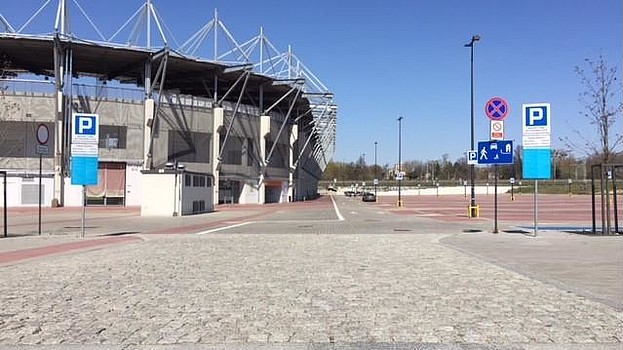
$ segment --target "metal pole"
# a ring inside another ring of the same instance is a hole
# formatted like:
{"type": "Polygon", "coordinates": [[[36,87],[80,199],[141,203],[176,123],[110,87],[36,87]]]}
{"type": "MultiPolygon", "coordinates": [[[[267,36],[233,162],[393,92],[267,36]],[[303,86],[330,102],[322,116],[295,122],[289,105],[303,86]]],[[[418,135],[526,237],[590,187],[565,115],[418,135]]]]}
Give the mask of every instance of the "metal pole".
{"type": "Polygon", "coordinates": [[[42,154],[39,154],[39,175],[38,204],[38,234],[41,235],[42,207],[41,203],[42,199],[42,154]]]}
{"type": "Polygon", "coordinates": [[[538,228],[538,180],[535,180],[534,199],[534,237],[536,237],[537,236],[538,228]]]}
{"type": "Polygon", "coordinates": [[[613,166],[612,169],[612,173],[613,195],[613,201],[614,217],[615,233],[620,233],[618,222],[619,224],[618,209],[617,197],[616,174],[617,166],[613,166]]]}
{"type": "MultiPolygon", "coordinates": [[[[475,131],[474,102],[474,50],[475,42],[481,38],[478,36],[472,36],[471,41],[469,45],[471,50],[470,69],[470,81],[471,89],[470,87],[471,119],[471,128],[470,126],[471,134],[471,146],[470,150],[474,150],[475,144],[475,131]]],[[[475,205],[476,207],[475,188],[475,165],[471,163],[470,168],[470,183],[471,187],[470,208],[470,217],[474,217],[475,205]]]]}
{"type": "Polygon", "coordinates": [[[401,164],[401,122],[403,119],[403,117],[399,117],[398,120],[399,124],[398,153],[398,174],[399,172],[398,179],[398,201],[397,205],[398,207],[402,207],[401,193],[401,183],[402,179],[401,164]]]}
{"type": "Polygon", "coordinates": [[[499,170],[498,164],[493,165],[495,169],[494,190],[494,228],[493,232],[494,234],[498,233],[498,200],[497,196],[498,178],[499,170]]]}
{"type": "Polygon", "coordinates": [[[7,237],[8,233],[7,223],[8,225],[7,216],[8,211],[7,208],[7,173],[5,170],[3,173],[3,209],[4,213],[3,217],[4,233],[4,237],[7,237]]]}
{"type": "Polygon", "coordinates": [[[374,143],[375,146],[374,151],[375,166],[374,164],[374,174],[375,178],[374,181],[374,186],[375,202],[377,201],[376,196],[377,198],[377,185],[378,181],[377,168],[377,147],[378,143],[376,140],[374,143]]]}
{"type": "Polygon", "coordinates": [[[85,226],[86,206],[86,185],[83,185],[82,194],[83,195],[82,200],[82,210],[81,229],[81,237],[84,238],[85,236],[85,226]]]}
{"type": "Polygon", "coordinates": [[[595,191],[594,170],[595,166],[593,164],[591,167],[591,196],[592,202],[591,200],[592,208],[592,233],[596,235],[596,208],[595,191]]]}
{"type": "Polygon", "coordinates": [[[610,176],[611,178],[610,166],[606,164],[605,167],[605,184],[604,189],[605,187],[606,219],[606,234],[610,234],[612,230],[611,220],[610,199],[610,176]]]}
{"type": "Polygon", "coordinates": [[[602,229],[601,233],[606,235],[606,219],[605,214],[606,216],[605,207],[606,209],[605,202],[605,196],[604,189],[608,190],[605,186],[604,173],[604,168],[603,164],[599,164],[600,174],[600,190],[601,208],[600,206],[601,212],[601,223],[602,229]]]}

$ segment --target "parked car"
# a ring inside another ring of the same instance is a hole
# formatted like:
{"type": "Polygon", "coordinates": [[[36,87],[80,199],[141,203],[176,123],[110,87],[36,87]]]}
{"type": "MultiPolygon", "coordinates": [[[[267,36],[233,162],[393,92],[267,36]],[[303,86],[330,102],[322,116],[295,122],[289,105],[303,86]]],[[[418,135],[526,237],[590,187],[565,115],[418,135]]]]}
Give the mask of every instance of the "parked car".
{"type": "Polygon", "coordinates": [[[337,188],[336,188],[333,186],[329,185],[327,188],[327,190],[333,192],[337,192],[337,188]]]}
{"type": "Polygon", "coordinates": [[[351,197],[355,196],[355,192],[354,191],[350,191],[350,190],[348,191],[344,191],[345,196],[350,197],[351,197]]]}
{"type": "Polygon", "coordinates": [[[376,196],[375,194],[370,192],[367,192],[362,195],[362,201],[365,202],[376,202],[376,196]]]}

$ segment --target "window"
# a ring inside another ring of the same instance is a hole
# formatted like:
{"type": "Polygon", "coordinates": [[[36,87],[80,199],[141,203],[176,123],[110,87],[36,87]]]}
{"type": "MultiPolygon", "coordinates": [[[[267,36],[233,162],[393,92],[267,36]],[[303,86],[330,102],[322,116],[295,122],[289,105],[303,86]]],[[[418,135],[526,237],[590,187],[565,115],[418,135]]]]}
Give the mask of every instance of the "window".
{"type": "Polygon", "coordinates": [[[126,149],[126,144],[127,126],[100,125],[99,132],[99,148],[114,149],[126,149]]]}
{"type": "Polygon", "coordinates": [[[275,146],[273,152],[269,161],[269,166],[283,168],[288,167],[289,157],[289,148],[287,144],[283,144],[279,143],[275,144],[274,142],[267,140],[266,143],[266,156],[268,156],[274,144],[275,146]]]}
{"type": "Polygon", "coordinates": [[[209,159],[210,137],[211,137],[209,133],[203,133],[174,130],[170,130],[168,134],[168,156],[167,160],[171,162],[204,163],[210,163],[209,159]]]}
{"type": "Polygon", "coordinates": [[[244,142],[244,138],[234,136],[230,134],[225,142],[225,133],[223,132],[220,136],[220,146],[223,151],[222,154],[222,162],[225,164],[238,165],[242,165],[242,150],[244,142]]]}
{"type": "Polygon", "coordinates": [[[246,145],[247,166],[254,166],[258,164],[259,163],[256,159],[257,157],[254,152],[254,148],[253,139],[248,137],[246,145]]]}
{"type": "Polygon", "coordinates": [[[193,187],[206,187],[206,176],[202,175],[194,175],[193,178],[193,187]]]}

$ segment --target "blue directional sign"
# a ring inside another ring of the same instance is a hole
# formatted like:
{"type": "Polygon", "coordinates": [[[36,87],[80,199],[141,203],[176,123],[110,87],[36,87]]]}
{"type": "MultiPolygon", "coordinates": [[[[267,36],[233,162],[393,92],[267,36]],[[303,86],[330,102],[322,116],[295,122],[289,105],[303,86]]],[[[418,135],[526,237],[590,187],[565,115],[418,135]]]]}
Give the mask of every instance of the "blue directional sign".
{"type": "Polygon", "coordinates": [[[490,141],[478,142],[478,164],[513,164],[513,144],[512,140],[497,140],[495,141],[490,141]]]}

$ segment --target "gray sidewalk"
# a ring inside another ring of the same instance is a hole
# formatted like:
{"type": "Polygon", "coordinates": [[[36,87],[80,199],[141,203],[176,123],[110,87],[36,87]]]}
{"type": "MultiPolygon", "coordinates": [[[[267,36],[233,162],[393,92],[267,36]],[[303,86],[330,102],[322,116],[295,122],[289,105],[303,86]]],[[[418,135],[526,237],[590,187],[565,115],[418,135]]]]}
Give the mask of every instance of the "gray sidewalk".
{"type": "Polygon", "coordinates": [[[442,244],[528,276],[557,286],[563,289],[586,296],[604,303],[623,311],[623,236],[593,236],[554,231],[543,231],[536,237],[518,233],[456,235],[442,239],[442,244]]]}
{"type": "Polygon", "coordinates": [[[0,329],[0,345],[44,345],[67,350],[69,344],[98,348],[138,345],[142,348],[319,349],[620,349],[623,339],[623,313],[605,298],[594,298],[581,282],[585,277],[562,278],[567,272],[580,271],[609,287],[590,292],[605,297],[609,288],[617,298],[617,285],[587,268],[594,262],[603,266],[607,260],[614,269],[623,267],[616,255],[622,240],[601,241],[595,237],[547,235],[537,239],[517,234],[463,234],[463,229],[476,227],[462,223],[444,223],[426,218],[394,214],[380,206],[339,197],[336,204],[345,220],[339,221],[330,202],[277,208],[240,226],[235,219],[221,221],[230,228],[206,235],[141,235],[149,239],[130,244],[60,256],[52,256],[0,268],[0,303],[3,307],[0,329]],[[577,251],[590,256],[601,256],[604,261],[587,261],[584,269],[570,269],[577,251]],[[534,266],[527,264],[529,250],[534,258],[534,266]]]}

